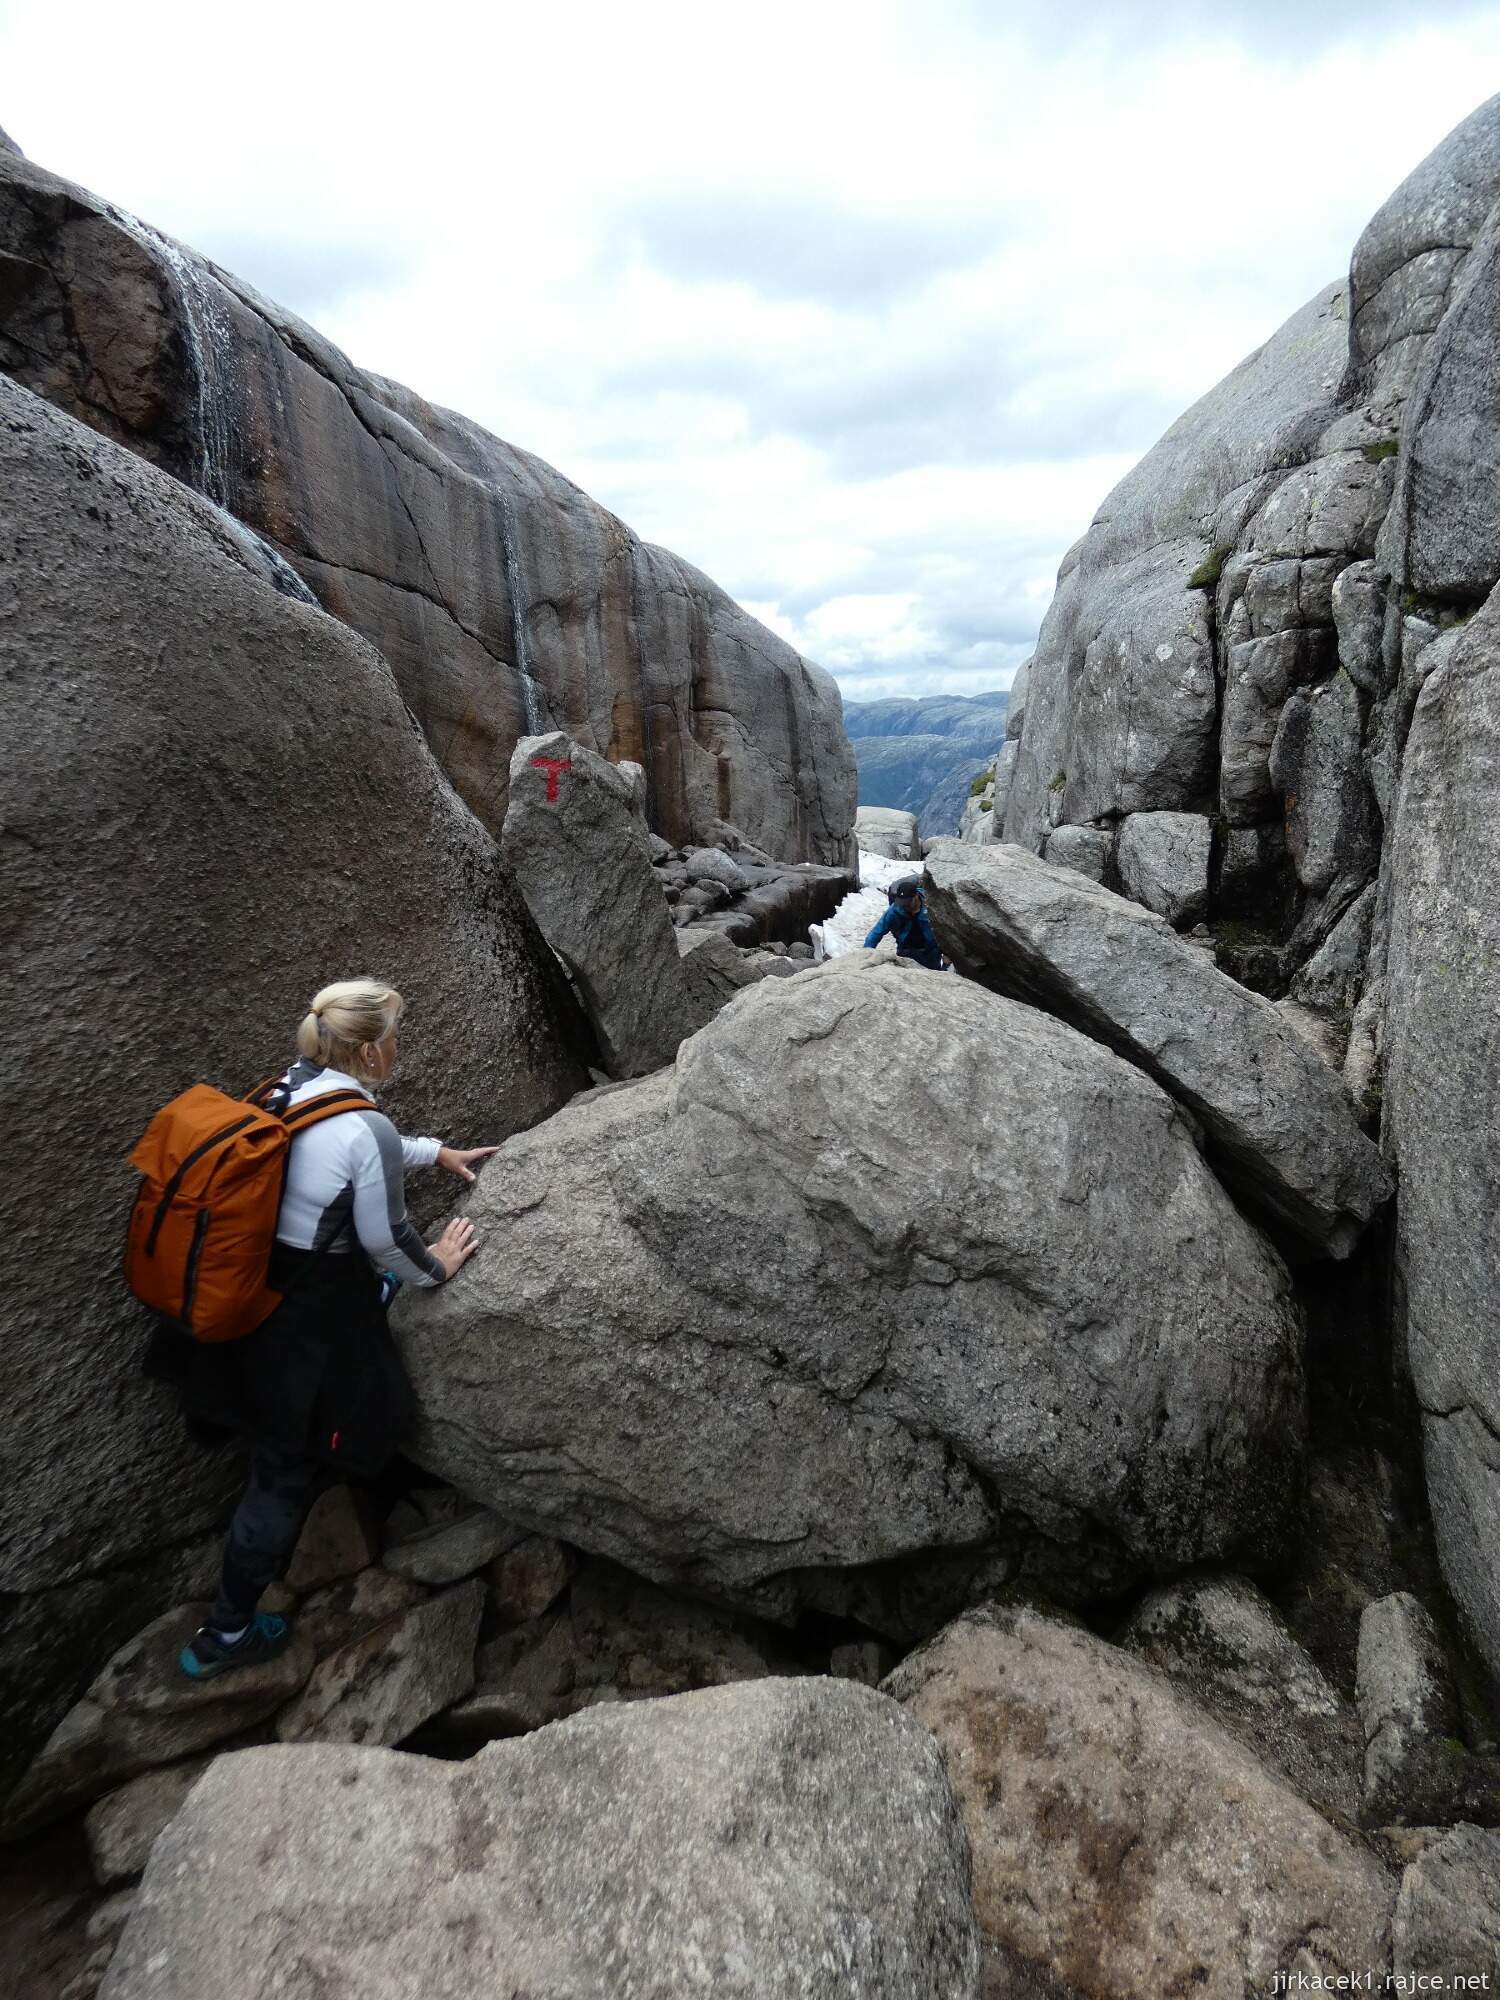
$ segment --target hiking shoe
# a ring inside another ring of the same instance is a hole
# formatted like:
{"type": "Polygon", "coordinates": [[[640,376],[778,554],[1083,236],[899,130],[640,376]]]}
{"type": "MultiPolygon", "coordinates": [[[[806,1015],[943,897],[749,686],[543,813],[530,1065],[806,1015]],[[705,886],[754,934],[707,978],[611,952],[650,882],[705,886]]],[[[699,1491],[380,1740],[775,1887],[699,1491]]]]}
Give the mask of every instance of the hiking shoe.
{"type": "Polygon", "coordinates": [[[183,1671],[195,1679],[206,1680],[232,1669],[266,1662],[282,1652],[290,1642],[292,1635],[289,1622],[281,1616],[260,1611],[236,1641],[228,1643],[208,1626],[202,1626],[178,1657],[183,1671]]]}

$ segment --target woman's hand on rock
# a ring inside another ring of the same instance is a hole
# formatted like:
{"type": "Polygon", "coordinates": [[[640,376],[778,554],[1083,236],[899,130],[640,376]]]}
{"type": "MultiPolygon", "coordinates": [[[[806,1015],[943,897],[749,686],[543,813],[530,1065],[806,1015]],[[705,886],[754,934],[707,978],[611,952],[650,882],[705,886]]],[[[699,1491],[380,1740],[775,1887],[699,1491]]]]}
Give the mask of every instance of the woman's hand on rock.
{"type": "Polygon", "coordinates": [[[441,1147],[435,1163],[453,1173],[466,1182],[473,1183],[476,1178],[473,1167],[491,1157],[501,1149],[497,1146],[460,1150],[446,1145],[441,1147]]]}
{"type": "Polygon", "coordinates": [[[477,1243],[473,1223],[461,1218],[454,1218],[429,1247],[430,1252],[442,1266],[444,1282],[452,1278],[474,1253],[477,1243]]]}

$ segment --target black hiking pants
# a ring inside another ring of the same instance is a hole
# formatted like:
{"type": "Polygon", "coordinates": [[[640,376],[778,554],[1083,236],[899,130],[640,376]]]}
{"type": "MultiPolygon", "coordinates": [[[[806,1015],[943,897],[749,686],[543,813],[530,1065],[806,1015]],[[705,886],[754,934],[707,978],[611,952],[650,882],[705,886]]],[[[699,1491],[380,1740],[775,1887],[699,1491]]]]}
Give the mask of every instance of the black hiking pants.
{"type": "Polygon", "coordinates": [[[219,1591],[209,1623],[216,1629],[234,1631],[250,1623],[266,1586],[280,1574],[298,1539],[311,1497],[311,1489],[322,1468],[314,1459],[276,1443],[258,1442],[252,1446],[248,1484],[229,1526],[219,1591]]]}

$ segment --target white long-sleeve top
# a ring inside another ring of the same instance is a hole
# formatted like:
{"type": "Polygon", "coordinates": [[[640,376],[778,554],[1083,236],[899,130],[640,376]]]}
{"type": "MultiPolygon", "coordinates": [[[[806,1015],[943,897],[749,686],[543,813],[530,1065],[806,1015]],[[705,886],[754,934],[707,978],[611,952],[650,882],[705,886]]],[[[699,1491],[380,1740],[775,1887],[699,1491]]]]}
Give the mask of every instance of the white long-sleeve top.
{"type": "Polygon", "coordinates": [[[282,1079],[294,1106],[331,1091],[354,1090],[370,1099],[369,1109],[355,1108],[294,1135],[276,1231],[277,1241],[299,1249],[346,1253],[358,1246],[378,1270],[389,1270],[417,1287],[440,1284],[443,1271],[406,1215],[403,1170],[434,1164],[442,1142],[428,1137],[404,1138],[374,1103],[368,1087],[351,1075],[299,1059],[282,1079]]]}

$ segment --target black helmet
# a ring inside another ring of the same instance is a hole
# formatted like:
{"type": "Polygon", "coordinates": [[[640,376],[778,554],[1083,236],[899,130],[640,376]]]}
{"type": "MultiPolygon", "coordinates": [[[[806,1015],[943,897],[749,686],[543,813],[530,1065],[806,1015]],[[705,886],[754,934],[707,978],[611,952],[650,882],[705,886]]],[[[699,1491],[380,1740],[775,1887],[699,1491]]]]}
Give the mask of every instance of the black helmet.
{"type": "Polygon", "coordinates": [[[900,878],[889,885],[887,893],[889,904],[914,895],[920,896],[922,892],[920,880],[913,876],[900,878]]]}

